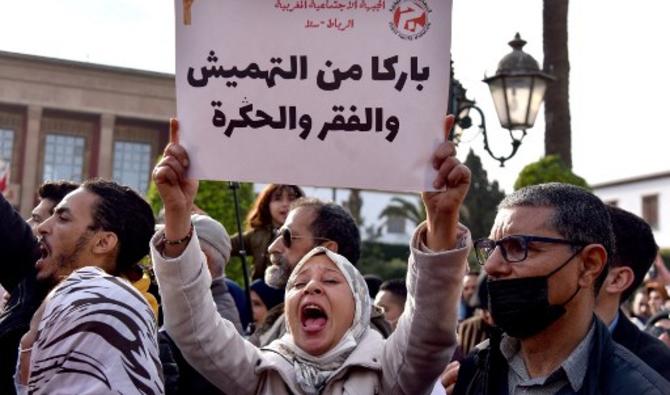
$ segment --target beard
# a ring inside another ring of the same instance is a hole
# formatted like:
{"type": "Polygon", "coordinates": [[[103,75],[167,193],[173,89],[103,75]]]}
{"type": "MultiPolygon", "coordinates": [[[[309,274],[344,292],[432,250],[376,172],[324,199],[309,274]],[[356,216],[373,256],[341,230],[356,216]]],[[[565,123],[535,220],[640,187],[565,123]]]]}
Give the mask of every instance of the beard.
{"type": "Polygon", "coordinates": [[[84,262],[78,262],[80,257],[84,251],[85,246],[93,236],[91,231],[87,230],[77,239],[73,250],[67,253],[63,253],[56,257],[55,258],[58,273],[60,273],[59,278],[52,279],[56,282],[59,282],[71,274],[75,270],[88,264],[84,262]]]}
{"type": "Polygon", "coordinates": [[[285,288],[292,270],[291,266],[288,262],[285,257],[281,256],[274,256],[277,258],[271,260],[272,264],[266,268],[264,275],[264,280],[267,285],[273,288],[278,289],[283,289],[285,288]]]}

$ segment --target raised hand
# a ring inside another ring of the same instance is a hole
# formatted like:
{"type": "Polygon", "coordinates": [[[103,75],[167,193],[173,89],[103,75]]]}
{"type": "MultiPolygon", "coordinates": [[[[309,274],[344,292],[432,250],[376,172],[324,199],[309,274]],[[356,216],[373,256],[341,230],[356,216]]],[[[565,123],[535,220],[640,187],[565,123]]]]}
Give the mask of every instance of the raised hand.
{"type": "Polygon", "coordinates": [[[433,167],[438,173],[432,185],[440,191],[434,192],[423,192],[422,197],[427,213],[427,224],[428,230],[426,238],[427,247],[435,251],[440,251],[454,248],[456,244],[457,232],[457,226],[459,218],[459,211],[466,196],[471,182],[471,174],[469,169],[456,158],[456,149],[454,143],[446,139],[455,121],[453,114],[446,117],[444,126],[445,140],[434,152],[432,160],[433,167]]]}
{"type": "Polygon", "coordinates": [[[445,389],[446,394],[449,395],[453,394],[453,391],[458,377],[458,373],[460,368],[460,363],[457,361],[451,361],[447,366],[443,372],[440,376],[441,383],[445,389]]]}
{"type": "Polygon", "coordinates": [[[165,237],[169,240],[179,240],[185,237],[190,231],[190,213],[198,187],[198,181],[185,177],[189,166],[189,157],[184,147],[179,144],[178,123],[176,119],[170,119],[170,140],[164,151],[163,157],[153,170],[152,177],[165,207],[165,237]]]}

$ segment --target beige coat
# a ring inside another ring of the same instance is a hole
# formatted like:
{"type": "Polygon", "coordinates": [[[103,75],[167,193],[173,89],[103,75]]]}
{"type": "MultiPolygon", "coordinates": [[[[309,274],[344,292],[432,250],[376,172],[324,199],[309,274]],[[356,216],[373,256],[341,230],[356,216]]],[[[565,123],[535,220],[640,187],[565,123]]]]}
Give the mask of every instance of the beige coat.
{"type": "MultiPolygon", "coordinates": [[[[377,332],[369,330],[360,343],[326,385],[322,394],[405,394],[410,395],[430,393],[435,381],[450,359],[456,345],[457,305],[459,301],[470,241],[469,231],[462,226],[458,249],[439,253],[429,253],[421,241],[425,239],[425,225],[420,225],[412,239],[407,278],[408,296],[404,312],[394,333],[386,341],[377,332]]],[[[257,394],[274,395],[303,394],[295,383],[292,363],[274,350],[273,345],[259,349],[241,337],[232,325],[217,314],[209,289],[210,277],[202,258],[195,234],[181,257],[166,260],[154,247],[161,237],[158,233],[151,242],[153,262],[161,291],[165,320],[165,327],[188,361],[213,384],[228,394],[257,394]]]]}

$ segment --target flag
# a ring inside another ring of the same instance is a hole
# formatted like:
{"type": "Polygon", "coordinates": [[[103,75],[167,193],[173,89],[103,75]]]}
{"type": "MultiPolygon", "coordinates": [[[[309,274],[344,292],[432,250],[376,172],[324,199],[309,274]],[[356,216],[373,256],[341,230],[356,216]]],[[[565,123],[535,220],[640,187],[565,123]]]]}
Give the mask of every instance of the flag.
{"type": "Polygon", "coordinates": [[[5,162],[4,160],[0,159],[0,193],[4,194],[8,191],[10,172],[10,168],[9,163],[5,162]]]}

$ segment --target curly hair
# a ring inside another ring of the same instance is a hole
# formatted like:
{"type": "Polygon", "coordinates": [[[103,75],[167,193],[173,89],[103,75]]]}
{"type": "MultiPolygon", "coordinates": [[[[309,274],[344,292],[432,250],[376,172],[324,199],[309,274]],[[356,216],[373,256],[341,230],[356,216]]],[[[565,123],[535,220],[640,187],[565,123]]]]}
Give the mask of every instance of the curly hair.
{"type": "MultiPolygon", "coordinates": [[[[52,201],[55,207],[66,195],[75,190],[79,187],[79,184],[77,183],[65,180],[58,180],[56,181],[46,181],[39,187],[38,191],[38,195],[41,200],[47,199],[52,201]]],[[[53,207],[52,209],[51,215],[53,212],[53,207]]]]}
{"type": "Polygon", "coordinates": [[[149,243],[154,231],[155,221],[150,205],[136,192],[129,187],[120,185],[115,182],[99,179],[85,181],[80,187],[94,194],[98,197],[92,213],[93,222],[92,229],[100,229],[115,233],[118,239],[116,263],[116,274],[123,273],[133,269],[138,262],[149,253],[149,243]]]}

